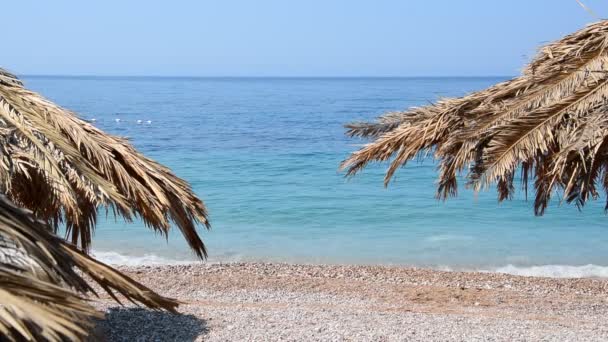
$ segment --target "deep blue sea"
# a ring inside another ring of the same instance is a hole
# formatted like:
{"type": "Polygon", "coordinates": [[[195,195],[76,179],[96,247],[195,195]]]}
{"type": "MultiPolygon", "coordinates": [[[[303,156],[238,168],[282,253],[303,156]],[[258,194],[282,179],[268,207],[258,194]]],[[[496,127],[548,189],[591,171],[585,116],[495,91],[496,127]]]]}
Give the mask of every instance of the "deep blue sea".
{"type": "MultiPolygon", "coordinates": [[[[200,230],[210,252],[210,261],[269,261],[315,263],[393,264],[451,269],[483,270],[556,276],[608,276],[608,219],[603,212],[605,197],[579,211],[574,206],[553,204],[544,217],[534,217],[531,203],[521,195],[509,202],[499,204],[493,191],[477,195],[462,189],[459,196],[444,203],[434,199],[436,166],[432,160],[410,164],[398,173],[396,181],[386,190],[382,183],[385,165],[375,165],[349,181],[338,170],[339,163],[365,141],[344,137],[343,123],[371,119],[385,112],[425,104],[443,96],[456,96],[494,84],[504,78],[219,78],[24,77],[27,86],[88,119],[96,119],[95,125],[110,133],[129,137],[135,146],[149,156],[171,167],[177,175],[188,180],[209,208],[213,227],[211,231],[200,230]]],[[[145,228],[141,222],[126,223],[111,217],[100,221],[95,235],[94,250],[97,256],[110,262],[127,264],[194,261],[177,229],[166,240],[145,228]]]]}

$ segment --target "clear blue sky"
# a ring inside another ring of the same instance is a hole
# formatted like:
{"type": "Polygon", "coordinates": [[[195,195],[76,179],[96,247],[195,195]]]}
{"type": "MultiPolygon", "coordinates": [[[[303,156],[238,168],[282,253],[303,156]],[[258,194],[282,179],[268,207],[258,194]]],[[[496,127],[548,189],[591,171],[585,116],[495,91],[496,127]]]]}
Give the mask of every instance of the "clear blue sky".
{"type": "MultiPolygon", "coordinates": [[[[367,0],[207,0],[141,1],[137,0],[75,1],[58,0],[52,1],[19,0],[3,2],[2,7],[3,37],[2,66],[18,74],[221,76],[434,76],[457,75],[515,75],[535,52],[538,45],[558,38],[596,20],[573,0],[516,0],[500,1],[478,0],[367,0]]],[[[608,0],[582,0],[601,17],[608,17],[608,0]]]]}

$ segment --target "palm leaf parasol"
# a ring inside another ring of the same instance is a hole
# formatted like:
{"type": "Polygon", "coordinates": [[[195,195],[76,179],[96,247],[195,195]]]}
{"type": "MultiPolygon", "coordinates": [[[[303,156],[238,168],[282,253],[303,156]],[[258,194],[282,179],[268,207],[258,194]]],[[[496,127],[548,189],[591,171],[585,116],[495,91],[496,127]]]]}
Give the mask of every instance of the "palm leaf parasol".
{"type": "Polygon", "coordinates": [[[207,256],[205,247],[196,230],[197,223],[209,227],[206,208],[187,183],[177,177],[167,168],[143,156],[124,139],[106,134],[64,109],[25,88],[18,78],[0,68],[0,190],[6,197],[0,195],[0,326],[0,339],[16,340],[75,340],[85,338],[92,319],[99,315],[84,299],[89,292],[98,295],[88,281],[93,281],[118,302],[120,297],[156,309],[176,311],[178,301],[161,296],[111,267],[88,256],[99,207],[103,207],[128,220],[138,216],[150,227],[166,236],[173,222],[179,228],[192,249],[201,259],[207,256]],[[70,243],[54,235],[61,225],[65,225],[70,243]]]}
{"type": "Polygon", "coordinates": [[[442,99],[431,105],[383,115],[374,122],[360,122],[347,125],[347,135],[373,139],[345,160],[340,166],[353,176],[371,162],[391,161],[385,177],[385,186],[389,183],[396,171],[421,153],[432,153],[439,162],[438,198],[445,198],[456,195],[458,187],[457,177],[460,172],[466,173],[467,184],[477,190],[496,184],[499,200],[510,199],[515,190],[514,181],[516,172],[521,172],[522,185],[527,193],[529,178],[534,180],[536,214],[543,214],[551,197],[558,190],[566,201],[582,206],[591,198],[598,198],[600,191],[608,192],[608,53],[608,21],[599,21],[542,48],[537,56],[524,70],[521,76],[460,98],[442,99]]]}
{"type": "Polygon", "coordinates": [[[36,93],[25,89],[18,78],[0,68],[0,189],[18,206],[30,209],[36,217],[45,221],[57,230],[63,223],[66,227],[69,240],[86,251],[90,248],[92,233],[96,223],[98,208],[103,207],[129,220],[138,216],[150,227],[164,235],[168,234],[172,221],[178,227],[194,252],[200,257],[206,257],[206,249],[196,230],[196,224],[201,223],[209,227],[207,211],[203,203],[193,192],[189,184],[177,177],[167,168],[147,158],[133,148],[127,140],[107,134],[79,118],[73,113],[52,103],[36,93]]]}
{"type": "Polygon", "coordinates": [[[97,261],[52,233],[50,228],[42,222],[36,220],[30,212],[16,207],[5,197],[0,195],[0,299],[0,336],[17,341],[23,338],[30,340],[59,340],[63,339],[76,340],[86,336],[88,328],[92,326],[91,318],[100,316],[90,305],[86,303],[83,296],[89,293],[97,294],[83,276],[95,282],[117,301],[116,292],[134,303],[139,302],[153,309],[164,309],[174,312],[179,302],[161,296],[109,266],[97,261]]]}

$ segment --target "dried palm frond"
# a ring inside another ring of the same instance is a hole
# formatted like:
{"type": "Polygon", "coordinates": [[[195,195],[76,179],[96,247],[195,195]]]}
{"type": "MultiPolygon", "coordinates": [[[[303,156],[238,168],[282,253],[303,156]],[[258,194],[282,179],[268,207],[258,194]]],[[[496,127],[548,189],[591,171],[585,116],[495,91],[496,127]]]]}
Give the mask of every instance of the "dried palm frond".
{"type": "Polygon", "coordinates": [[[58,341],[65,339],[76,341],[87,335],[87,331],[92,327],[91,318],[96,317],[102,317],[93,308],[72,292],[49,282],[34,277],[22,274],[6,267],[0,266],[0,297],[3,301],[0,305],[0,336],[12,341],[28,340],[32,341],[41,340],[58,341]]]}
{"type": "Polygon", "coordinates": [[[352,176],[371,162],[391,161],[385,179],[386,186],[396,170],[424,151],[433,153],[440,163],[437,197],[445,198],[457,194],[457,174],[466,170],[469,185],[477,190],[496,184],[499,200],[510,198],[514,190],[514,174],[521,169],[523,186],[527,192],[529,177],[533,177],[536,192],[535,212],[542,215],[554,191],[561,190],[565,199],[581,206],[590,198],[597,198],[600,187],[608,192],[608,123],[606,117],[608,105],[608,21],[600,21],[544,47],[539,54],[525,69],[521,76],[460,98],[443,99],[432,105],[384,115],[375,122],[348,124],[347,135],[371,138],[373,141],[354,153],[340,165],[352,176]]]}
{"type": "Polygon", "coordinates": [[[34,340],[41,338],[48,340],[76,340],[85,336],[92,324],[91,318],[101,316],[82,298],[89,293],[97,294],[80,274],[85,274],[103,288],[109,295],[117,300],[114,290],[129,300],[142,303],[154,309],[165,309],[174,312],[178,303],[174,300],[163,297],[108,266],[93,259],[53,234],[48,226],[34,218],[31,213],[16,207],[3,196],[0,196],[0,299],[0,336],[16,341],[23,339],[34,340]]]}
{"type": "Polygon", "coordinates": [[[95,226],[99,207],[103,207],[129,220],[139,215],[146,225],[166,236],[173,222],[179,228],[192,249],[201,258],[206,257],[206,249],[196,230],[196,225],[201,223],[209,228],[207,211],[203,203],[194,193],[189,184],[177,177],[167,168],[147,158],[137,151],[124,139],[107,134],[79,118],[73,113],[50,102],[39,95],[24,88],[20,80],[0,68],[0,190],[19,206],[32,210],[34,215],[48,223],[57,230],[62,224],[66,226],[69,240],[86,252],[90,248],[92,232],[95,226]]]}
{"type": "Polygon", "coordinates": [[[205,247],[196,230],[198,222],[209,227],[206,208],[187,183],[177,177],[168,169],[137,152],[126,140],[106,134],[80,119],[74,114],[25,89],[18,78],[0,68],[0,189],[8,198],[0,196],[0,319],[0,336],[12,340],[75,340],[83,338],[91,325],[90,319],[99,315],[83,299],[88,293],[97,294],[85,278],[94,281],[113,298],[119,302],[119,296],[154,309],[164,309],[174,312],[179,302],[159,295],[125,275],[87,255],[100,206],[130,220],[138,215],[149,226],[166,236],[173,221],[181,231],[190,246],[199,257],[206,257],[205,247]],[[66,226],[70,243],[54,235],[62,224],[66,226]]]}

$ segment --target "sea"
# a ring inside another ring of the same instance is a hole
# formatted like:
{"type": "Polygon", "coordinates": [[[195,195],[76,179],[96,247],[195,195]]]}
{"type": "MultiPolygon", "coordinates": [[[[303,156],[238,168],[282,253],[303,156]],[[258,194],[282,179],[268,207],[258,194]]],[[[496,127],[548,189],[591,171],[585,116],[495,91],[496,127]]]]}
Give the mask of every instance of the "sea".
{"type": "MultiPolygon", "coordinates": [[[[473,270],[556,277],[608,277],[608,217],[604,214],[605,196],[580,210],[573,205],[553,203],[543,217],[534,217],[532,203],[520,192],[510,201],[499,203],[493,189],[477,194],[463,188],[457,197],[444,202],[434,199],[438,165],[431,159],[415,160],[399,171],[395,180],[388,188],[383,187],[384,164],[371,165],[361,174],[349,180],[338,169],[340,162],[367,141],[345,137],[343,125],[348,122],[373,119],[383,113],[427,104],[442,97],[458,96],[487,87],[508,77],[323,78],[74,77],[53,76],[22,76],[26,86],[80,115],[108,133],[128,137],[136,147],[148,156],[168,166],[179,176],[187,180],[207,205],[211,216],[212,229],[208,231],[201,227],[200,232],[209,250],[208,262],[243,262],[248,261],[301,263],[399,265],[450,270],[473,270]]],[[[93,254],[108,263],[132,265],[201,262],[189,251],[177,228],[172,231],[167,239],[146,228],[141,221],[129,222],[104,214],[95,231],[93,254]]]]}

